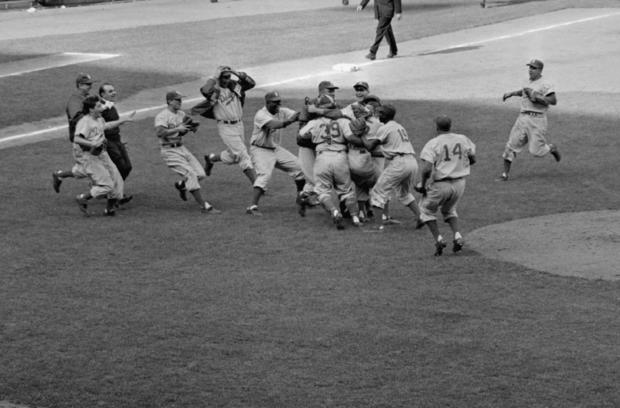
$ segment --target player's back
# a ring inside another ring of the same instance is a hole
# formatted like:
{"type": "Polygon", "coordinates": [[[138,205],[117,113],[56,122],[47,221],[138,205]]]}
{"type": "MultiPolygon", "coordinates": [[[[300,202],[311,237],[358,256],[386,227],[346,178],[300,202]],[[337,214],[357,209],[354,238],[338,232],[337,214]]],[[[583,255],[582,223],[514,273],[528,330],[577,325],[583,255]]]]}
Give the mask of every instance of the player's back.
{"type": "Polygon", "coordinates": [[[469,156],[475,154],[475,146],[469,138],[462,134],[450,133],[445,133],[437,136],[429,141],[425,146],[420,154],[420,158],[429,162],[433,163],[435,171],[435,180],[447,178],[457,178],[464,177],[470,174],[470,165],[469,156]]]}

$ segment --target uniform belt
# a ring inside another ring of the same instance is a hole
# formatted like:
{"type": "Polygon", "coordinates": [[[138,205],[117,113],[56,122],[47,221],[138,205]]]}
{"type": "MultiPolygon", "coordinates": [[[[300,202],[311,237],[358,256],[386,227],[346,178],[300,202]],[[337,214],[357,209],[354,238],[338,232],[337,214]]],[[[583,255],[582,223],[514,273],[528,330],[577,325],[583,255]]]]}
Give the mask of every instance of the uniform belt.
{"type": "Polygon", "coordinates": [[[390,152],[389,154],[395,155],[389,159],[387,160],[390,160],[398,156],[400,157],[408,155],[413,155],[413,153],[404,153],[400,152],[398,153],[394,153],[390,152]]]}
{"type": "Polygon", "coordinates": [[[463,179],[463,177],[447,177],[433,181],[436,182],[450,182],[457,181],[463,179]]]}
{"type": "Polygon", "coordinates": [[[162,144],[162,147],[169,147],[174,148],[179,147],[183,145],[183,143],[179,142],[177,143],[170,143],[162,144]]]}
{"type": "Polygon", "coordinates": [[[346,153],[346,150],[337,150],[339,151],[333,150],[322,150],[320,151],[316,151],[317,155],[328,152],[333,153],[346,153]]]}
{"type": "Polygon", "coordinates": [[[544,113],[542,112],[524,111],[523,111],[520,113],[526,115],[536,117],[544,116],[544,113]]]}
{"type": "Polygon", "coordinates": [[[236,124],[240,122],[240,120],[234,120],[230,121],[226,120],[217,120],[218,123],[222,123],[231,125],[236,124]]]}
{"type": "Polygon", "coordinates": [[[264,149],[270,150],[274,150],[277,148],[273,147],[270,147],[257,145],[255,144],[250,144],[253,146],[264,149]]]}

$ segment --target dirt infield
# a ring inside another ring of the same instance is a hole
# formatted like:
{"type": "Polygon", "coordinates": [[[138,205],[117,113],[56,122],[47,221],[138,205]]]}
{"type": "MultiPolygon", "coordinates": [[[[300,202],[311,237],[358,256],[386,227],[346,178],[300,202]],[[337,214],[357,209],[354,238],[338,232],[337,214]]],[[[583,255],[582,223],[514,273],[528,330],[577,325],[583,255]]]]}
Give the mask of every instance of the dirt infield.
{"type": "Polygon", "coordinates": [[[591,212],[565,213],[517,220],[485,227],[472,232],[468,237],[471,248],[490,258],[523,265],[529,268],[554,274],[589,279],[620,280],[620,272],[618,268],[618,246],[620,242],[620,211],[597,211],[591,212]]]}

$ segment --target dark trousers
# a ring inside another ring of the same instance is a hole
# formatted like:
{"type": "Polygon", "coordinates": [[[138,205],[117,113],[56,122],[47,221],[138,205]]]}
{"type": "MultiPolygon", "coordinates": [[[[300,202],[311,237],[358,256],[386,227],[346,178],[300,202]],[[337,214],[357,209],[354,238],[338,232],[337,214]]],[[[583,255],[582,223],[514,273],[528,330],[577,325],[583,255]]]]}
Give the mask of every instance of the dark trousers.
{"type": "Polygon", "coordinates": [[[378,50],[380,44],[383,38],[385,37],[389,45],[390,53],[396,55],[398,50],[397,49],[396,41],[394,35],[391,25],[392,17],[379,17],[376,32],[376,37],[374,42],[370,49],[370,54],[376,54],[378,50]]]}
{"type": "Polygon", "coordinates": [[[125,145],[120,141],[113,141],[107,140],[107,151],[112,161],[116,166],[123,180],[127,178],[130,173],[132,169],[132,165],[127,152],[125,145]]]}

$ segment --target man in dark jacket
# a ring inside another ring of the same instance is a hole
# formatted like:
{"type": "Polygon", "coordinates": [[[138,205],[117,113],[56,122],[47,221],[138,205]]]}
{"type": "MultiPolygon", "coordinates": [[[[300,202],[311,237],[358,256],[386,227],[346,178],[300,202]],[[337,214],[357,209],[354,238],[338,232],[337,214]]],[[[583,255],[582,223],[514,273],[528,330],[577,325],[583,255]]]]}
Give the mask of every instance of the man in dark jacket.
{"type": "MultiPolygon", "coordinates": [[[[390,51],[386,58],[392,58],[396,56],[398,51],[396,42],[393,31],[391,26],[391,22],[394,17],[398,20],[401,18],[402,8],[401,0],[374,0],[374,7],[375,17],[378,21],[375,40],[371,47],[369,53],[365,57],[371,60],[374,60],[380,44],[383,38],[385,37],[389,45],[390,51]]],[[[369,0],[362,0],[360,4],[357,8],[357,12],[363,10],[369,2],[369,0]]]]}

